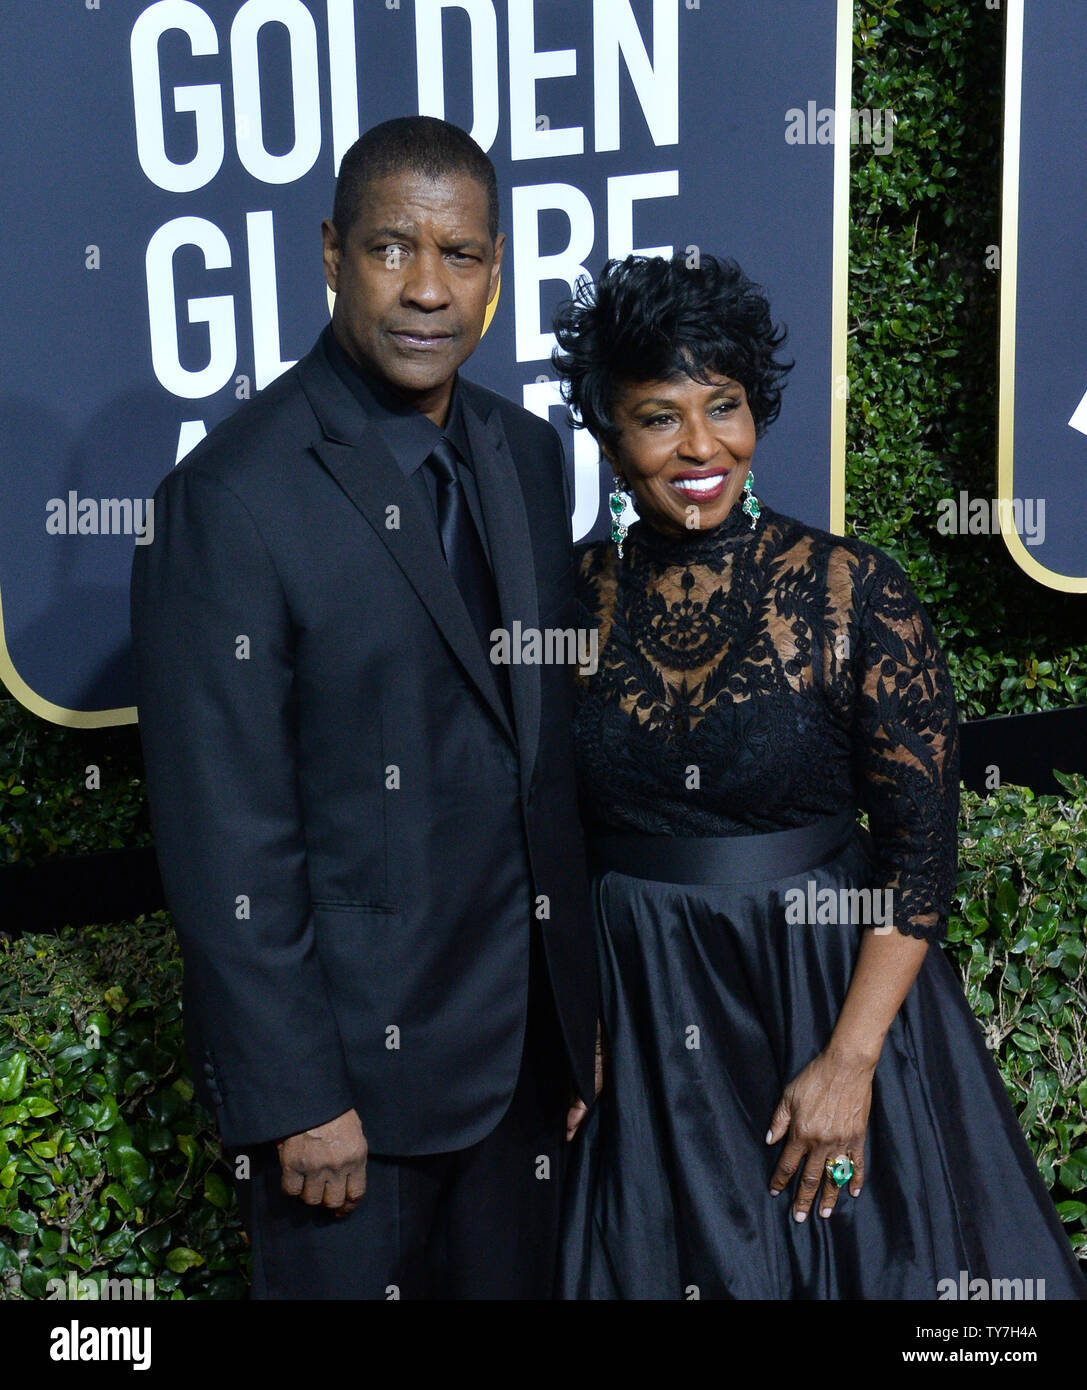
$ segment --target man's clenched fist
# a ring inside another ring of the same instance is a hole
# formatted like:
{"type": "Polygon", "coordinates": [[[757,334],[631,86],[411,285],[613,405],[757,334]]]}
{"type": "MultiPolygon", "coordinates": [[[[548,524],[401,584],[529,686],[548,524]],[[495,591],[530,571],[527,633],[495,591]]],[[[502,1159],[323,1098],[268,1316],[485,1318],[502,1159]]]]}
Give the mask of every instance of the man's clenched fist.
{"type": "Polygon", "coordinates": [[[357,1112],[352,1109],[328,1123],[278,1141],[277,1146],[282,1172],[282,1191],[291,1196],[300,1196],[305,1203],[314,1206],[322,1205],[345,1217],[356,1208],[366,1189],[366,1167],[368,1147],[357,1112]]]}

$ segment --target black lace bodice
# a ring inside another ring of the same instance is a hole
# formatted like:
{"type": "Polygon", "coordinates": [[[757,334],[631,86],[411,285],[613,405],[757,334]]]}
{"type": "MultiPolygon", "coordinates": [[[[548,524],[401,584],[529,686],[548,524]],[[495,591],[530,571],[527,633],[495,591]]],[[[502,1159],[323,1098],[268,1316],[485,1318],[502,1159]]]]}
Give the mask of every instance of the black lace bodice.
{"type": "Polygon", "coordinates": [[[598,669],[580,678],[576,736],[583,813],[590,833],[624,831],[685,836],[720,836],[792,828],[857,805],[866,810],[878,862],[872,888],[890,888],[896,926],[908,935],[942,938],[956,878],[959,789],[957,721],[951,680],[928,618],[896,561],[864,542],[814,529],[763,506],[755,530],[737,505],[716,530],[671,540],[640,521],[628,533],[621,562],[611,541],[582,546],[578,585],[582,623],[598,628],[598,669]]]}

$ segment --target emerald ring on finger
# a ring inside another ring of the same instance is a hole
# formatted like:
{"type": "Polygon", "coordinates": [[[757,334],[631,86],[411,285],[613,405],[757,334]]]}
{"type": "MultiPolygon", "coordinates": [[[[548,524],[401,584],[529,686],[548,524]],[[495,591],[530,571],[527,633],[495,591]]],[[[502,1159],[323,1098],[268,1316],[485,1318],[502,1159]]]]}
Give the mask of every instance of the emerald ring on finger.
{"type": "Polygon", "coordinates": [[[833,1160],[828,1159],[825,1166],[825,1170],[828,1177],[839,1189],[846,1185],[855,1174],[855,1165],[849,1156],[845,1154],[840,1154],[833,1160]]]}

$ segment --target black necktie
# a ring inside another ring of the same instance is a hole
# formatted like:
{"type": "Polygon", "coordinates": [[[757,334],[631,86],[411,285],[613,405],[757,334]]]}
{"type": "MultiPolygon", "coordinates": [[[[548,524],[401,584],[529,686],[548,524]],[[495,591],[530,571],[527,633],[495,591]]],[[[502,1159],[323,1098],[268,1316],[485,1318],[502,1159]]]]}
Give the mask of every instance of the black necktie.
{"type": "MultiPolygon", "coordinates": [[[[443,436],[425,462],[437,479],[437,506],[439,533],[445,557],[488,657],[493,645],[490,633],[501,625],[500,611],[494,578],[474,519],[458,474],[458,455],[454,446],[443,436]]],[[[508,675],[503,668],[492,665],[499,688],[508,705],[508,675]]]]}

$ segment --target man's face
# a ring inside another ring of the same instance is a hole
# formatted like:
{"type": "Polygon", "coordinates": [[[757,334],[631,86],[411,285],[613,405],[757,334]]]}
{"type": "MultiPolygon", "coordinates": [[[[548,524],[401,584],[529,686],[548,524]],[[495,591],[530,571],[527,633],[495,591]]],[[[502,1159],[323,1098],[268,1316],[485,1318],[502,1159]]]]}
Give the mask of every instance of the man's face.
{"type": "Polygon", "coordinates": [[[343,244],[330,220],[322,224],[326,281],[337,296],[331,321],[339,342],[355,361],[407,398],[439,424],[444,424],[454,373],[475,349],[482,332],[486,309],[497,290],[504,238],[501,234],[492,245],[488,230],[488,200],[483,186],[468,174],[452,174],[433,179],[405,170],[370,183],[357,216],[343,244]]]}

